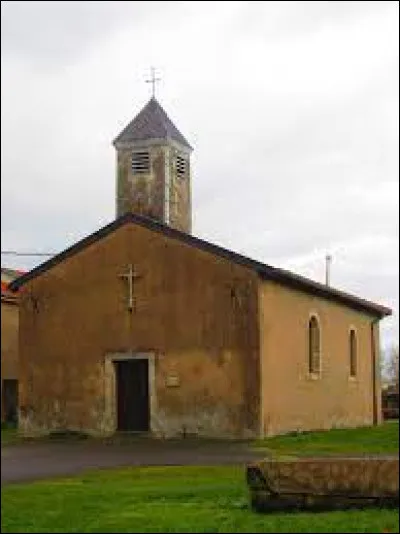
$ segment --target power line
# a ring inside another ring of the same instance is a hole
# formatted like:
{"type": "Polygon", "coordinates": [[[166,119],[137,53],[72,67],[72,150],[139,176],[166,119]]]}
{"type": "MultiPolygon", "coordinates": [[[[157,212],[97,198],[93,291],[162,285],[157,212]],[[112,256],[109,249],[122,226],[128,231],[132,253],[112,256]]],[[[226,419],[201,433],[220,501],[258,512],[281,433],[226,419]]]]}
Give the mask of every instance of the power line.
{"type": "Polygon", "coordinates": [[[4,255],[24,256],[41,256],[50,257],[55,255],[58,253],[51,252],[53,253],[37,252],[23,252],[6,250],[5,251],[1,251],[1,254],[4,255]]]}

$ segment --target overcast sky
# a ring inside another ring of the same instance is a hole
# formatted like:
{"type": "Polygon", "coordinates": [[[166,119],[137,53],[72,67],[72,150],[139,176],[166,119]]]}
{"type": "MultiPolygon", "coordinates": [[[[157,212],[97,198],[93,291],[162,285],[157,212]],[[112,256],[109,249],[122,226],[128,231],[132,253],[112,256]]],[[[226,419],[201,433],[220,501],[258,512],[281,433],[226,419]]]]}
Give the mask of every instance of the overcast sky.
{"type": "MultiPolygon", "coordinates": [[[[1,250],[58,252],[115,218],[115,151],[110,142],[140,110],[150,97],[150,87],[145,82],[153,65],[161,77],[156,97],[193,148],[193,234],[254,258],[324,282],[326,252],[333,254],[331,281],[333,286],[392,308],[395,314],[380,323],[383,345],[398,344],[399,180],[399,6],[397,1],[361,2],[32,2],[1,1],[1,199],[1,250]]],[[[2,255],[2,266],[29,269],[44,259],[2,255]]]]}

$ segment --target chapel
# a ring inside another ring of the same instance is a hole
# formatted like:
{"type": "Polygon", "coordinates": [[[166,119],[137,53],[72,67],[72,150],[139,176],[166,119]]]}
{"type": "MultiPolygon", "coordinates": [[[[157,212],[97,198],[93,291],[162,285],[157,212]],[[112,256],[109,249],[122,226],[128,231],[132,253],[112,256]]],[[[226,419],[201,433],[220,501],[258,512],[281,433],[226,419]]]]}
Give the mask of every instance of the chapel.
{"type": "Polygon", "coordinates": [[[379,424],[381,420],[379,365],[379,321],[392,311],[381,305],[244,256],[192,235],[191,160],[192,148],[154,96],[112,142],[116,151],[116,219],[10,283],[11,290],[19,292],[19,427],[22,434],[33,435],[64,429],[82,431],[95,435],[109,435],[119,431],[147,433],[160,437],[197,435],[236,438],[262,437],[288,432],[379,424]]]}

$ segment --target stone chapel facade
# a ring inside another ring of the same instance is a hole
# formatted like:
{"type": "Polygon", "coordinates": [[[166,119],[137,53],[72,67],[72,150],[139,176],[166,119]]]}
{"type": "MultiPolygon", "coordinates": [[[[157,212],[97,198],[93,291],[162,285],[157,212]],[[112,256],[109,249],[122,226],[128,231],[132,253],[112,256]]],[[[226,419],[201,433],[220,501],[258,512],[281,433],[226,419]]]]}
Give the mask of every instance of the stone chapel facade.
{"type": "Polygon", "coordinates": [[[379,320],[392,312],[387,308],[227,250],[191,235],[190,162],[191,148],[154,98],[113,142],[117,152],[116,220],[14,281],[10,287],[15,291],[22,287],[20,306],[20,369],[19,412],[20,430],[26,434],[40,434],[56,429],[81,430],[98,436],[120,431],[150,432],[159,437],[195,435],[229,437],[258,437],[291,431],[377,424],[381,421],[379,369],[379,320]]]}

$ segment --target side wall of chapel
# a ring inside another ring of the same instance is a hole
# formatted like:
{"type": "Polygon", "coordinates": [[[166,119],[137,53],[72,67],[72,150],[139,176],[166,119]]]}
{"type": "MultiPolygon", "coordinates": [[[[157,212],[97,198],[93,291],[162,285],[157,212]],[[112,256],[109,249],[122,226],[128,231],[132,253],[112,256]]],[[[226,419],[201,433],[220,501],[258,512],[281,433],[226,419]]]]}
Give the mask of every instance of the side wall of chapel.
{"type": "Polygon", "coordinates": [[[374,401],[376,405],[377,423],[381,420],[381,401],[379,371],[374,372],[373,361],[375,356],[379,369],[379,329],[372,317],[337,303],[289,289],[274,282],[265,282],[260,286],[261,356],[262,408],[262,432],[264,436],[296,431],[301,431],[370,425],[374,423],[374,401]],[[315,374],[309,373],[309,339],[308,326],[311,315],[317,317],[320,333],[320,372],[315,374]],[[350,368],[350,329],[356,332],[356,375],[351,377],[350,368]],[[373,383],[375,374],[375,388],[373,383]]]}

